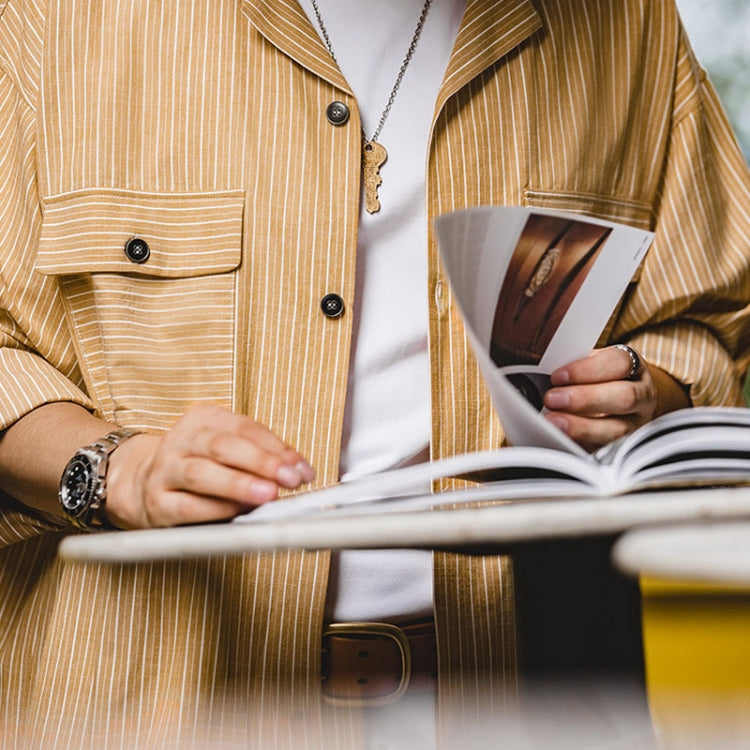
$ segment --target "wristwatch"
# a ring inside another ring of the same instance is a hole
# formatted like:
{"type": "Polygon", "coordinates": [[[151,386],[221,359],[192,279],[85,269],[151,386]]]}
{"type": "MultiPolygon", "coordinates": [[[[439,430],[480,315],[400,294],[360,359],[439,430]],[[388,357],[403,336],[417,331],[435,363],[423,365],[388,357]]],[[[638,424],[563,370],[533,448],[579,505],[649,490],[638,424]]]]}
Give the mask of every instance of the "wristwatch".
{"type": "Polygon", "coordinates": [[[109,458],[115,449],[129,438],[140,433],[136,430],[122,429],[112,432],[88,446],[79,449],[66,465],[61,478],[59,490],[59,497],[63,510],[68,518],[76,527],[86,530],[106,528],[110,526],[103,511],[107,496],[106,487],[106,480],[109,458]]]}

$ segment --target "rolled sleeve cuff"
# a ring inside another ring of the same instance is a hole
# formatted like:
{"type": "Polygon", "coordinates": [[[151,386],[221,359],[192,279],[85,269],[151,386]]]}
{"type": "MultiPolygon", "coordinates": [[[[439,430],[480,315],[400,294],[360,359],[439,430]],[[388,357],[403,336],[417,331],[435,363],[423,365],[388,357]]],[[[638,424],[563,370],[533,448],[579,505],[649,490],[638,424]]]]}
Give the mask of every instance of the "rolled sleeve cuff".
{"type": "Polygon", "coordinates": [[[90,410],[94,410],[94,404],[84,392],[40,356],[28,351],[8,348],[0,349],[0,426],[0,430],[6,429],[30,411],[47,403],[62,402],[74,402],[90,410]]]}
{"type": "MultiPolygon", "coordinates": [[[[47,403],[62,402],[74,402],[92,411],[94,406],[86,394],[40,356],[28,351],[10,348],[0,348],[0,429],[6,429],[32,410],[47,403]]],[[[63,523],[45,514],[28,509],[5,494],[0,493],[0,548],[31,539],[51,531],[55,532],[65,528],[63,523]]]]}
{"type": "Polygon", "coordinates": [[[639,333],[628,339],[627,343],[637,350],[650,364],[661,368],[689,389],[689,396],[693,406],[717,405],[722,406],[745,406],[742,390],[742,380],[744,373],[739,373],[739,367],[728,352],[707,328],[689,324],[675,325],[639,333]]]}

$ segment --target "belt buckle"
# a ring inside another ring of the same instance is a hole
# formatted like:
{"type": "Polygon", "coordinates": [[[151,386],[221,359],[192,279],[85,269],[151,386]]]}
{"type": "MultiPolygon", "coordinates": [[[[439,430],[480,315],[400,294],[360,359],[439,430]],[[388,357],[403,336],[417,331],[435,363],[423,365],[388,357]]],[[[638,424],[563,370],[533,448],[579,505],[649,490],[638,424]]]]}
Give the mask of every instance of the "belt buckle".
{"type": "Polygon", "coordinates": [[[412,658],[410,645],[405,632],[399,627],[393,624],[376,622],[346,622],[344,623],[332,623],[326,626],[323,632],[322,638],[331,635],[356,635],[387,638],[395,642],[401,657],[402,665],[400,681],[394,691],[383,696],[371,697],[333,696],[323,693],[322,698],[327,704],[335,706],[353,707],[381,706],[390,704],[396,701],[406,693],[411,678],[412,666],[412,658]]]}

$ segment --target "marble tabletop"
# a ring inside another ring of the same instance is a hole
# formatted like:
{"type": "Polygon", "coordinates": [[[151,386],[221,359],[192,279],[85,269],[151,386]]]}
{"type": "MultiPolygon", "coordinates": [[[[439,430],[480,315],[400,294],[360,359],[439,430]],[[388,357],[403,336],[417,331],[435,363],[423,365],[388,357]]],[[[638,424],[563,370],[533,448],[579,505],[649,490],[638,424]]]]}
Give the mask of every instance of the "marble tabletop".
{"type": "Polygon", "coordinates": [[[645,528],[629,531],[618,540],[613,548],[613,560],[619,569],[632,575],[645,575],[656,578],[689,582],[750,587],[750,520],[716,521],[703,521],[696,523],[683,523],[661,527],[645,528]]]}
{"type": "MultiPolygon", "coordinates": [[[[556,538],[614,534],[639,527],[695,521],[746,519],[750,525],[750,486],[651,492],[604,498],[578,497],[508,501],[486,507],[346,515],[336,512],[322,512],[314,516],[249,523],[225,523],[150,530],[101,532],[68,536],[59,544],[58,553],[66,561],[124,563],[151,560],[183,559],[216,555],[239,555],[247,552],[297,548],[306,549],[403,548],[500,549],[514,543],[556,538]]],[[[750,553],[745,564],[750,570],[750,553]]]]}

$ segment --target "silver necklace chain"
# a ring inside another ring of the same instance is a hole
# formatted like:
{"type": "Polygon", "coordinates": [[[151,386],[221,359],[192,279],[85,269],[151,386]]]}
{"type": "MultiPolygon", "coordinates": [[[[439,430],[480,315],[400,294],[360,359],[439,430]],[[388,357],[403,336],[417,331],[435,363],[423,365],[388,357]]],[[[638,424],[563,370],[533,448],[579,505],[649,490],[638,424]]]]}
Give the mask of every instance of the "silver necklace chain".
{"type": "MultiPolygon", "coordinates": [[[[425,0],[420,16],[407,51],[384,109],[381,114],[380,120],[370,140],[376,142],[387,119],[401,84],[403,77],[416,49],[432,0],[425,0]]],[[[334,62],[338,64],[326,27],[324,23],[316,0],[310,0],[326,47],[334,62]]],[[[362,133],[364,141],[369,141],[362,127],[362,133]]]]}

